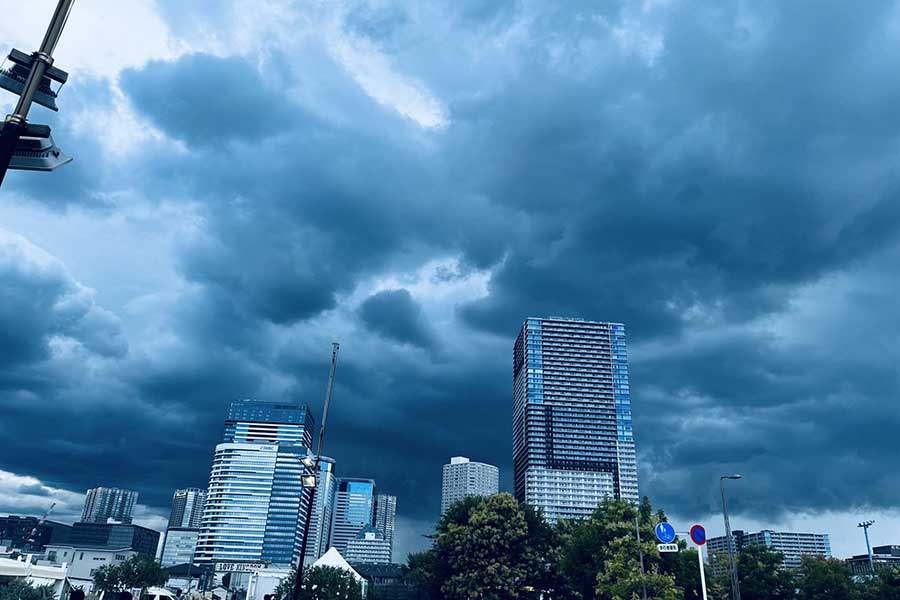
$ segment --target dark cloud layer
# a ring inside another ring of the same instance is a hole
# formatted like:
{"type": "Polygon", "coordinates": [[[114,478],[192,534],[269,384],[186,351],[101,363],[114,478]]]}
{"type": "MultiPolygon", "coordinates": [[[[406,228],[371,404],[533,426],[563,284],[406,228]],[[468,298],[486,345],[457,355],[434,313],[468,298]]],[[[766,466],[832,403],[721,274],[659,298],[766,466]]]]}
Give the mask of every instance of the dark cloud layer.
{"type": "MultiPolygon", "coordinates": [[[[398,493],[402,517],[428,520],[438,513],[441,464],[457,453],[500,465],[505,483],[511,482],[511,347],[521,321],[528,315],[562,314],[625,322],[629,331],[635,423],[643,491],[671,510],[688,515],[714,508],[717,475],[739,469],[748,480],[734,506],[746,515],[775,518],[787,511],[897,507],[891,434],[900,424],[889,409],[899,392],[895,280],[900,240],[899,138],[900,11],[892,4],[664,2],[644,10],[631,3],[462,2],[421,11],[363,3],[342,22],[341,31],[386,53],[392,68],[432,91],[447,110],[447,123],[427,130],[367,94],[326,42],[308,41],[300,53],[266,51],[265,56],[215,57],[197,53],[123,72],[120,87],[138,116],[189,151],[172,151],[173,142],[148,144],[135,169],[117,175],[93,145],[79,146],[80,157],[100,174],[79,180],[71,193],[88,205],[113,191],[193,207],[196,228],[176,241],[172,261],[181,284],[145,338],[123,334],[116,316],[96,303],[62,267],[25,269],[12,242],[0,252],[0,400],[3,438],[12,452],[0,453],[0,467],[74,490],[101,483],[135,486],[152,506],[163,507],[173,487],[203,484],[228,400],[240,397],[295,398],[320,409],[332,338],[343,342],[327,448],[344,475],[375,476],[381,488],[398,493]],[[457,297],[417,291],[416,284],[470,287],[457,297]],[[26,433],[37,429],[55,431],[47,440],[26,433]]],[[[172,31],[240,26],[228,9],[208,18],[199,9],[172,31]]],[[[57,192],[45,196],[19,180],[17,189],[33,202],[60,207],[57,192]]]]}

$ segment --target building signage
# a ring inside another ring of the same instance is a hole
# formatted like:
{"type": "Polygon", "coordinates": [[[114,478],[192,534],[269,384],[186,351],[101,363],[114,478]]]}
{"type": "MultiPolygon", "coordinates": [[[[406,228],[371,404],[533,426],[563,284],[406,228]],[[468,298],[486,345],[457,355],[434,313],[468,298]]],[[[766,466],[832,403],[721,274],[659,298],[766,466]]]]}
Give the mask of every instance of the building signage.
{"type": "Polygon", "coordinates": [[[215,571],[219,573],[240,572],[254,572],[263,569],[267,567],[267,563],[263,562],[220,562],[215,564],[215,571]]]}

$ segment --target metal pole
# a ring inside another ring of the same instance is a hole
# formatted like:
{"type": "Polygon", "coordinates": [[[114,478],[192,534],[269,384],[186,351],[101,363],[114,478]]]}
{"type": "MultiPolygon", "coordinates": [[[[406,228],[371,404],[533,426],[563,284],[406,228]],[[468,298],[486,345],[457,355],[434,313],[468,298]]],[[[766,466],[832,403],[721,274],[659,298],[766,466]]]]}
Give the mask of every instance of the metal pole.
{"type": "Polygon", "coordinates": [[[702,550],[702,546],[698,545],[697,546],[701,585],[702,595],[703,600],[707,600],[707,593],[705,575],[705,567],[703,559],[702,550]]]}
{"type": "Polygon", "coordinates": [[[868,530],[869,526],[867,524],[864,528],[865,537],[866,541],[868,557],[869,560],[870,572],[873,576],[875,574],[873,555],[868,534],[868,530]]]}
{"type": "Polygon", "coordinates": [[[641,541],[639,529],[639,512],[635,517],[635,523],[636,537],[638,545],[641,573],[642,593],[642,599],[647,600],[647,595],[645,573],[645,568],[643,554],[641,547],[641,541]]]}
{"type": "Polygon", "coordinates": [[[0,132],[0,184],[1,186],[19,139],[26,129],[27,123],[27,118],[34,96],[40,85],[48,67],[52,66],[53,62],[52,54],[58,42],[66,22],[74,0],[59,0],[57,7],[46,32],[39,51],[32,55],[33,59],[30,72],[13,113],[7,117],[0,132]]]}
{"type": "Polygon", "coordinates": [[[720,487],[724,520],[725,524],[731,570],[733,600],[740,600],[740,595],[739,582],[734,544],[727,509],[726,497],[724,487],[724,480],[728,477],[720,477],[720,487]]]}
{"type": "Polygon", "coordinates": [[[309,488],[304,488],[304,494],[309,496],[306,515],[303,530],[300,555],[298,563],[292,595],[292,600],[299,600],[300,588],[302,584],[306,552],[308,544],[308,538],[320,473],[319,466],[324,443],[328,411],[333,392],[333,386],[336,368],[336,360],[340,343],[332,342],[332,358],[325,400],[323,408],[323,415],[317,444],[316,455],[313,468],[313,473],[316,479],[316,486],[311,488],[311,494],[305,491],[309,488]]]}

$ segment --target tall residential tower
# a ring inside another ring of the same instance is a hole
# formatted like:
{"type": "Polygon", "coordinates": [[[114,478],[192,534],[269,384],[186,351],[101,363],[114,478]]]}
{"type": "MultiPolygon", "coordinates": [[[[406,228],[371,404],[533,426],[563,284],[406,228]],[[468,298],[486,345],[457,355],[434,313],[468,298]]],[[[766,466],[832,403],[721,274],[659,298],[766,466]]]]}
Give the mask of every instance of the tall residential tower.
{"type": "Polygon", "coordinates": [[[586,517],[608,496],[637,502],[639,498],[632,422],[624,324],[551,317],[547,318],[527,318],[513,348],[513,447],[515,496],[521,501],[542,509],[548,520],[586,517]]]}
{"type": "Polygon", "coordinates": [[[116,522],[128,524],[132,522],[133,512],[138,496],[138,492],[117,488],[98,487],[87,491],[81,521],[88,523],[106,523],[110,520],[116,522]]]}
{"type": "Polygon", "coordinates": [[[441,510],[442,514],[454,503],[468,496],[481,496],[486,497],[497,493],[499,484],[499,471],[496,466],[472,461],[465,457],[458,456],[451,458],[450,463],[443,466],[442,481],[442,497],[441,510]]]}

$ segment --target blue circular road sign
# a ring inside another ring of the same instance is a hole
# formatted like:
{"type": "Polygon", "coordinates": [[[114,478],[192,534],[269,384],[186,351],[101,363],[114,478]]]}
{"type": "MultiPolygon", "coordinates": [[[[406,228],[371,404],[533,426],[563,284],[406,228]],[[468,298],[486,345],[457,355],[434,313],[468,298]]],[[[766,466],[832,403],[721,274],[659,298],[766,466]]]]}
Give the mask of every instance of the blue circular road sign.
{"type": "Polygon", "coordinates": [[[696,545],[701,546],[706,543],[706,532],[704,527],[698,524],[692,527],[690,531],[690,536],[692,540],[696,545]]]}
{"type": "Polygon", "coordinates": [[[660,522],[656,527],[655,531],[658,539],[665,544],[672,543],[676,537],[676,533],[672,525],[666,522],[660,522]]]}

